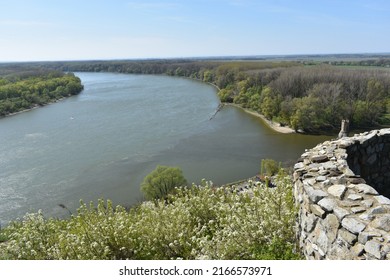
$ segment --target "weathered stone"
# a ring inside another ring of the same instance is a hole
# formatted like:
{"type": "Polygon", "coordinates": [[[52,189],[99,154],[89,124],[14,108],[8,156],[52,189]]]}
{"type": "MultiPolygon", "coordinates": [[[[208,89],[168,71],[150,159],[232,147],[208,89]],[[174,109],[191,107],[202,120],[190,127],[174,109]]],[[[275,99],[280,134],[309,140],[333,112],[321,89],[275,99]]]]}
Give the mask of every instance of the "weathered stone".
{"type": "Polygon", "coordinates": [[[347,167],[347,168],[344,169],[343,172],[346,176],[355,176],[355,174],[351,169],[347,167]]]}
{"type": "Polygon", "coordinates": [[[305,220],[305,226],[306,232],[311,232],[314,228],[318,219],[315,215],[311,214],[308,214],[308,215],[305,220]]]}
{"type": "Polygon", "coordinates": [[[364,250],[364,245],[360,244],[361,243],[356,243],[351,249],[351,253],[355,256],[361,256],[363,254],[364,250]]]}
{"type": "Polygon", "coordinates": [[[366,242],[374,237],[380,237],[381,235],[380,233],[368,231],[369,232],[364,231],[360,233],[359,232],[358,238],[358,242],[364,245],[366,242]]]}
{"type": "Polygon", "coordinates": [[[340,224],[336,216],[332,214],[328,214],[325,219],[324,222],[324,227],[328,238],[330,243],[333,243],[335,240],[337,236],[338,229],[340,225],[340,224]]]}
{"type": "Polygon", "coordinates": [[[355,194],[352,194],[348,195],[347,199],[349,199],[354,201],[358,200],[362,200],[364,198],[360,195],[355,194]]]}
{"type": "Polygon", "coordinates": [[[382,196],[384,195],[380,195],[378,196],[374,196],[374,199],[380,204],[390,205],[390,199],[386,197],[382,196]]]}
{"type": "Polygon", "coordinates": [[[323,166],[325,170],[329,170],[333,171],[337,170],[337,166],[332,162],[325,162],[323,165],[323,166]]]}
{"type": "Polygon", "coordinates": [[[321,155],[317,156],[313,156],[311,159],[311,161],[315,163],[319,163],[324,162],[329,160],[327,156],[325,155],[321,155]]]}
{"type": "Polygon", "coordinates": [[[318,203],[323,209],[329,212],[333,211],[333,209],[337,204],[335,200],[331,198],[322,198],[318,203]]]}
{"type": "Polygon", "coordinates": [[[361,206],[361,202],[360,201],[356,201],[344,200],[345,201],[341,201],[337,204],[345,208],[352,207],[357,207],[361,206]]]}
{"type": "Polygon", "coordinates": [[[356,191],[366,194],[377,195],[378,193],[374,188],[366,184],[359,184],[354,187],[358,190],[356,191]]]}
{"type": "Polygon", "coordinates": [[[364,214],[359,215],[359,218],[364,221],[372,221],[374,218],[374,216],[366,213],[362,213],[364,214]]]}
{"type": "Polygon", "coordinates": [[[337,206],[333,208],[334,213],[340,221],[346,216],[349,214],[350,214],[350,212],[343,208],[337,206]]]}
{"type": "Polygon", "coordinates": [[[382,206],[378,206],[376,207],[375,207],[369,210],[368,213],[368,214],[373,215],[379,214],[383,214],[387,212],[386,209],[382,206]]]}
{"type": "Polygon", "coordinates": [[[390,182],[390,128],[384,135],[382,130],[377,130],[338,140],[328,141],[318,145],[314,148],[305,152],[298,163],[294,167],[294,195],[296,203],[300,207],[298,220],[300,233],[296,233],[299,239],[299,245],[302,249],[307,259],[377,259],[390,258],[390,191],[388,182],[390,182]]]}
{"type": "Polygon", "coordinates": [[[380,259],[381,259],[381,244],[375,241],[367,241],[365,245],[364,246],[364,250],[368,253],[374,256],[375,258],[380,259]]]}
{"type": "Polygon", "coordinates": [[[310,208],[312,212],[312,213],[319,217],[323,218],[325,216],[325,212],[320,206],[313,204],[309,206],[311,207],[310,208]]]}
{"type": "Polygon", "coordinates": [[[301,169],[305,167],[305,164],[302,162],[298,162],[300,163],[296,163],[294,166],[294,169],[301,169]]]}
{"type": "Polygon", "coordinates": [[[339,237],[343,239],[345,241],[350,245],[353,245],[356,241],[358,237],[355,235],[346,230],[342,229],[340,229],[339,232],[339,237]]]}
{"type": "Polygon", "coordinates": [[[325,192],[321,190],[314,189],[310,187],[306,187],[305,190],[308,195],[310,200],[315,203],[316,203],[324,197],[328,196],[329,195],[325,192]]]}
{"type": "Polygon", "coordinates": [[[320,174],[321,176],[316,177],[316,181],[318,182],[322,182],[326,180],[327,178],[328,177],[321,175],[323,174],[320,174]]]}
{"type": "Polygon", "coordinates": [[[362,178],[358,177],[348,177],[347,179],[347,183],[348,182],[352,184],[363,184],[367,182],[362,178]]]}
{"type": "Polygon", "coordinates": [[[352,206],[351,211],[356,214],[359,213],[361,213],[367,210],[363,207],[353,207],[352,206]]]}
{"type": "Polygon", "coordinates": [[[365,229],[366,225],[359,221],[354,218],[347,217],[342,220],[342,226],[349,231],[353,233],[358,234],[365,229]]]}
{"type": "Polygon", "coordinates": [[[333,185],[327,189],[328,193],[340,199],[342,199],[343,196],[347,189],[345,185],[333,185]]]}
{"type": "Polygon", "coordinates": [[[385,231],[390,231],[390,214],[386,214],[384,215],[378,216],[371,224],[372,227],[384,230],[385,231]]]}
{"type": "Polygon", "coordinates": [[[370,208],[373,204],[373,200],[371,199],[365,199],[360,203],[367,208],[370,208]]]}
{"type": "Polygon", "coordinates": [[[328,249],[328,241],[329,241],[327,236],[324,231],[320,231],[320,232],[316,241],[318,245],[319,249],[318,252],[319,252],[321,256],[325,256],[326,253],[328,249]]]}

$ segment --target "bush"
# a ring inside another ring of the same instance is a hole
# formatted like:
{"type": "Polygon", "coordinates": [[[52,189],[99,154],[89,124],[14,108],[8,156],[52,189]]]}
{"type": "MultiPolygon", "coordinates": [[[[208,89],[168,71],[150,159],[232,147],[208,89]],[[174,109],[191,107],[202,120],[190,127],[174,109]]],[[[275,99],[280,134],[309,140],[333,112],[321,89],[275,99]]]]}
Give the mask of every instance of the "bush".
{"type": "Polygon", "coordinates": [[[141,189],[146,199],[150,200],[164,198],[174,189],[178,187],[187,185],[187,182],[182,173],[182,170],[176,167],[162,166],[158,165],[157,168],[145,177],[141,185],[141,189]]]}
{"type": "Polygon", "coordinates": [[[264,185],[256,184],[251,185],[251,191],[239,193],[233,188],[213,188],[209,183],[204,186],[193,186],[189,188],[178,188],[175,195],[169,195],[170,203],[160,200],[153,202],[147,201],[128,211],[118,205],[115,209],[110,202],[99,201],[97,208],[92,204],[88,206],[82,203],[76,215],[67,220],[44,219],[42,213],[27,215],[23,221],[12,223],[9,227],[9,240],[4,254],[12,259],[293,259],[301,257],[294,252],[295,242],[294,226],[295,222],[295,210],[293,201],[291,179],[279,176],[275,180],[277,188],[265,188],[264,185]]]}
{"type": "Polygon", "coordinates": [[[272,159],[263,159],[261,162],[261,168],[260,175],[266,175],[270,177],[278,173],[280,168],[279,164],[274,160],[272,159]]]}

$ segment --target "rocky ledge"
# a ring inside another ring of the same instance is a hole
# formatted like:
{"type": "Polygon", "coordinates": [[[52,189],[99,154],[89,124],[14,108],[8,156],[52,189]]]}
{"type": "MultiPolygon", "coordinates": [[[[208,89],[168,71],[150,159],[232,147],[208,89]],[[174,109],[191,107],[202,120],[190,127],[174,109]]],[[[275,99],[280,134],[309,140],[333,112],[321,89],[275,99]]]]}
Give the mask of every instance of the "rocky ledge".
{"type": "Polygon", "coordinates": [[[299,208],[297,232],[300,248],[307,259],[390,259],[390,185],[390,129],[381,129],[322,143],[310,150],[306,150],[294,167],[294,197],[299,208]]]}

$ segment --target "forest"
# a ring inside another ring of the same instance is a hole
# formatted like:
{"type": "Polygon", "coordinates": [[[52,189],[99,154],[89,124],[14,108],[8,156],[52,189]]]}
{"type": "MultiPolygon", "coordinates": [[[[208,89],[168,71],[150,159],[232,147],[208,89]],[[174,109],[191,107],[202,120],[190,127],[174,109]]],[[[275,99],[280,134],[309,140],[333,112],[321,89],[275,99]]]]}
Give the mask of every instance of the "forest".
{"type": "Polygon", "coordinates": [[[216,85],[219,89],[218,94],[222,102],[237,104],[244,108],[255,111],[263,115],[268,119],[293,128],[297,131],[314,134],[321,133],[333,133],[339,130],[342,119],[348,119],[352,129],[365,129],[390,125],[390,70],[388,66],[389,59],[385,57],[380,57],[376,59],[354,60],[343,60],[339,57],[335,60],[330,61],[325,57],[316,61],[312,58],[300,61],[299,57],[294,60],[287,61],[279,60],[244,60],[182,59],[129,60],[107,61],[81,61],[33,63],[28,65],[53,71],[68,72],[84,71],[89,72],[112,72],[138,74],[161,74],[186,77],[199,80],[216,85]]]}
{"type": "Polygon", "coordinates": [[[35,67],[23,65],[11,65],[5,64],[0,66],[0,116],[4,116],[21,111],[44,105],[66,97],[80,93],[83,87],[79,78],[70,73],[66,74],[63,72],[55,70],[50,70],[39,67],[35,67]]]}

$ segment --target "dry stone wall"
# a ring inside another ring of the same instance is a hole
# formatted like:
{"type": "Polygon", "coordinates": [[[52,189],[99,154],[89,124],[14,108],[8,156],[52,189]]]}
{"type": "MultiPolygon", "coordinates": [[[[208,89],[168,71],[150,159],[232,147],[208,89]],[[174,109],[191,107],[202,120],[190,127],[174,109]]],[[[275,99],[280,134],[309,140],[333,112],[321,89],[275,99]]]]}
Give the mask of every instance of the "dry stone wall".
{"type": "Polygon", "coordinates": [[[304,153],[294,167],[294,196],[299,209],[297,225],[297,234],[300,248],[307,259],[390,259],[390,185],[390,129],[382,129],[342,138],[337,140],[325,142],[304,153]]]}

